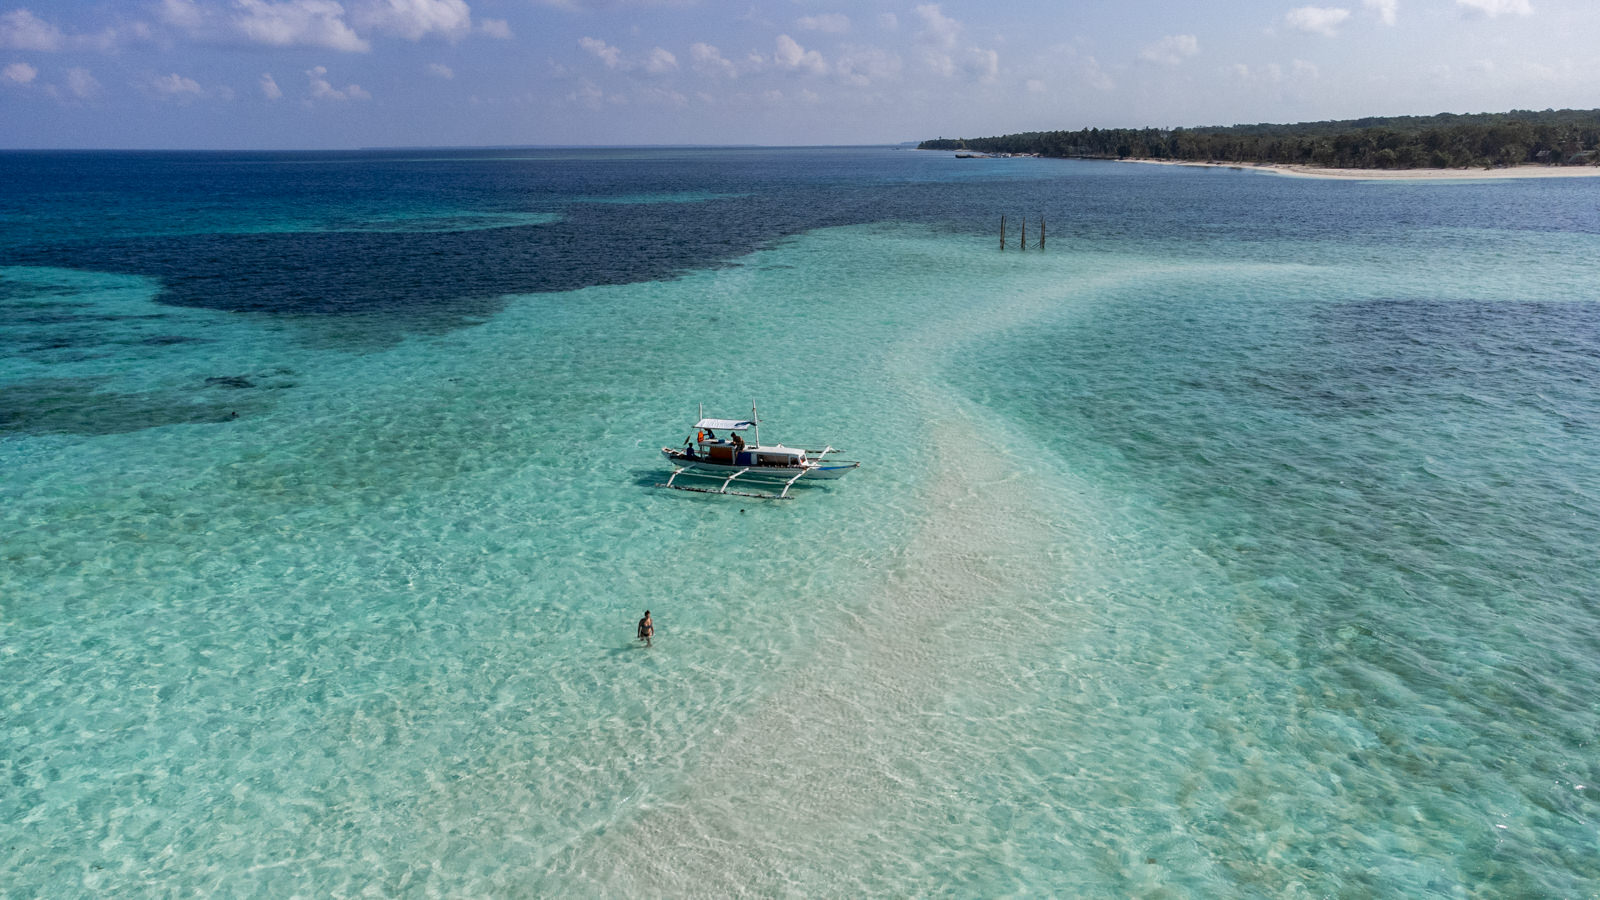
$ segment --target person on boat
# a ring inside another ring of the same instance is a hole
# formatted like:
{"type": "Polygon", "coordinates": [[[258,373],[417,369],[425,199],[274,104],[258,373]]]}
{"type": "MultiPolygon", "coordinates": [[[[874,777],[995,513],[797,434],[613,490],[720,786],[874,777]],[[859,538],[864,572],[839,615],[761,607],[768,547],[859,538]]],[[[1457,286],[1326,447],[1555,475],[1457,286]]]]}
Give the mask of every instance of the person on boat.
{"type": "Polygon", "coordinates": [[[652,646],[652,641],[654,630],[653,621],[649,610],[646,610],[637,627],[637,639],[645,643],[647,647],[652,646]]]}
{"type": "Polygon", "coordinates": [[[745,442],[742,437],[737,432],[733,432],[731,439],[736,453],[741,452],[745,449],[745,442]]]}
{"type": "Polygon", "coordinates": [[[695,445],[692,440],[686,438],[685,444],[685,448],[683,452],[683,456],[688,459],[697,459],[695,445]]]}
{"type": "Polygon", "coordinates": [[[715,442],[717,439],[715,433],[710,428],[700,432],[699,440],[703,442],[715,442]]]}

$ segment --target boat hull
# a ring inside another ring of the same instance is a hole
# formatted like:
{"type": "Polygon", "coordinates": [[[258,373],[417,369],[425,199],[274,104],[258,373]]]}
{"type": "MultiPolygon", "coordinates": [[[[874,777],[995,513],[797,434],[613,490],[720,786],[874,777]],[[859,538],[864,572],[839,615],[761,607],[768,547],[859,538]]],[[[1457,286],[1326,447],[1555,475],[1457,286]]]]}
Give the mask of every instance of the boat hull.
{"type": "Polygon", "coordinates": [[[770,466],[727,464],[710,462],[703,457],[687,458],[680,449],[662,448],[662,453],[683,475],[725,479],[737,473],[739,482],[783,483],[793,481],[798,474],[803,481],[839,479],[860,466],[859,462],[845,460],[810,462],[803,466],[770,466]]]}

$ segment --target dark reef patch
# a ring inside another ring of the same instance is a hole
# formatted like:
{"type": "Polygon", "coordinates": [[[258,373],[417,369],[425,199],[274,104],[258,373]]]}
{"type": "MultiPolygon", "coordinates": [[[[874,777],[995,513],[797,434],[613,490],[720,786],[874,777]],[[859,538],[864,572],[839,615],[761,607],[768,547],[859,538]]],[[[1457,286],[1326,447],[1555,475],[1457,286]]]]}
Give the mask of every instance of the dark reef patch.
{"type": "Polygon", "coordinates": [[[57,434],[102,435],[126,433],[148,428],[172,425],[218,423],[236,419],[255,410],[253,406],[234,403],[224,404],[162,392],[136,393],[102,390],[105,378],[52,378],[7,384],[0,391],[0,434],[57,434]]]}
{"type": "Polygon", "coordinates": [[[19,248],[20,263],[149,276],[163,285],[157,301],[171,305],[290,316],[370,316],[363,328],[388,324],[403,332],[435,333],[482,322],[500,312],[503,295],[571,290],[588,286],[658,280],[698,267],[712,265],[766,242],[821,223],[804,212],[769,204],[718,202],[629,206],[574,205],[564,221],[547,225],[436,233],[306,233],[173,235],[19,248]]]}

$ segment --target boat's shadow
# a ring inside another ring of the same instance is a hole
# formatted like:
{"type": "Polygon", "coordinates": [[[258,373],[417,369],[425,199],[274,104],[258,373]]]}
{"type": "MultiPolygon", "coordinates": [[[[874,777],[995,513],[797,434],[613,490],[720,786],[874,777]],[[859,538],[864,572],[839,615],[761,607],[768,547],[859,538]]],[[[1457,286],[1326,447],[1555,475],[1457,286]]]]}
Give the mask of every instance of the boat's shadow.
{"type": "Polygon", "coordinates": [[[630,471],[628,477],[636,486],[646,488],[653,488],[666,483],[673,470],[657,468],[651,469],[642,467],[630,471]]]}

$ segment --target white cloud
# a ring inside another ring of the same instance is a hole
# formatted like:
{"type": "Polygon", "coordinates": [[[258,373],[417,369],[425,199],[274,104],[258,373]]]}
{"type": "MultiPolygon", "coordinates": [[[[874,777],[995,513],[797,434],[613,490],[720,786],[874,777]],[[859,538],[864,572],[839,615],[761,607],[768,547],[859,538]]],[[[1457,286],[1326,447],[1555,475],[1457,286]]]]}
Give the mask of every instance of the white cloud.
{"type": "Polygon", "coordinates": [[[651,51],[644,64],[645,71],[651,74],[663,74],[674,71],[678,68],[676,57],[670,52],[660,47],[656,47],[651,51]]]}
{"type": "Polygon", "coordinates": [[[1074,60],[1073,70],[1073,79],[1101,92],[1112,92],[1116,86],[1114,81],[1093,56],[1084,56],[1074,60]]]}
{"type": "Polygon", "coordinates": [[[1548,84],[1566,82],[1583,77],[1585,70],[1582,64],[1575,64],[1569,59],[1563,59],[1548,65],[1531,62],[1525,62],[1519,65],[1514,75],[1520,75],[1519,81],[1537,84],[1548,84]]]}
{"type": "Polygon", "coordinates": [[[310,99],[317,100],[342,101],[371,99],[371,95],[357,85],[351,84],[342,89],[335,89],[326,78],[327,70],[325,66],[317,66],[306,71],[309,81],[310,99]]]}
{"type": "Polygon", "coordinates": [[[1296,82],[1303,82],[1315,80],[1320,76],[1320,69],[1313,63],[1296,58],[1291,63],[1287,74],[1281,64],[1271,63],[1251,67],[1244,64],[1234,64],[1224,70],[1242,82],[1265,87],[1276,88],[1296,82]]]}
{"type": "Polygon", "coordinates": [[[191,32],[201,29],[206,25],[207,13],[191,0],[162,0],[158,10],[159,18],[168,23],[191,32]]]}
{"type": "Polygon", "coordinates": [[[483,19],[478,26],[478,31],[488,37],[499,39],[508,40],[513,38],[513,34],[507,21],[502,19],[483,19]]]}
{"type": "Polygon", "coordinates": [[[1527,63],[1521,68],[1534,81],[1555,82],[1561,79],[1561,73],[1556,68],[1533,63],[1527,63]]]}
{"type": "Polygon", "coordinates": [[[850,27],[850,22],[847,16],[837,13],[828,13],[820,15],[804,17],[796,21],[797,27],[806,30],[820,31],[825,33],[840,34],[847,32],[850,27]]]}
{"type": "Polygon", "coordinates": [[[0,47],[40,52],[51,52],[73,50],[108,52],[115,50],[120,44],[150,40],[153,35],[148,23],[136,21],[115,27],[107,27],[96,33],[67,33],[53,23],[40,18],[27,8],[18,8],[0,15],[0,47]]]}
{"type": "Polygon", "coordinates": [[[852,47],[845,50],[836,60],[834,66],[835,71],[844,81],[857,86],[862,86],[898,77],[903,67],[899,56],[876,47],[852,47]]]}
{"type": "Polygon", "coordinates": [[[204,92],[199,83],[194,80],[175,73],[153,78],[149,83],[150,88],[160,95],[177,98],[192,98],[201,96],[204,92]]]}
{"type": "MultiPolygon", "coordinates": [[[[628,7],[684,8],[702,5],[698,0],[530,0],[535,5],[542,6],[574,12],[579,11],[602,12],[628,7]]],[[[756,15],[753,11],[740,17],[737,21],[748,21],[756,15]]]]}
{"type": "Polygon", "coordinates": [[[371,46],[344,21],[344,7],[333,0],[286,0],[279,2],[264,0],[233,0],[237,13],[231,23],[237,32],[253,42],[277,47],[310,46],[349,52],[367,52],[371,46]]]}
{"type": "Polygon", "coordinates": [[[432,63],[427,66],[427,71],[432,75],[446,80],[450,80],[454,78],[454,71],[447,65],[440,63],[432,63]]]}
{"type": "Polygon", "coordinates": [[[1285,14],[1285,23],[1291,28],[1309,33],[1316,33],[1331,37],[1337,35],[1337,29],[1351,14],[1348,9],[1327,7],[1306,6],[1293,9],[1285,14]]]}
{"type": "Polygon", "coordinates": [[[615,94],[607,94],[597,85],[585,78],[579,85],[577,89],[567,95],[568,102],[583,106],[592,110],[599,110],[608,105],[622,105],[627,103],[627,97],[615,94]]]}
{"type": "Polygon", "coordinates": [[[827,65],[820,53],[814,50],[807,51],[792,38],[786,34],[781,34],[776,40],[774,59],[778,66],[787,69],[804,69],[816,74],[824,74],[827,70],[827,65]]]}
{"type": "Polygon", "coordinates": [[[942,14],[940,4],[926,4],[915,7],[915,11],[923,23],[923,28],[918,34],[919,39],[930,44],[946,48],[954,48],[962,26],[955,20],[942,14]]]}
{"type": "Polygon", "coordinates": [[[1045,82],[1039,79],[1030,79],[1025,82],[1025,89],[1030,93],[1043,93],[1047,90],[1045,82]]]}
{"type": "Polygon", "coordinates": [[[155,41],[155,33],[150,24],[143,21],[135,21],[122,28],[109,27],[94,35],[81,38],[85,45],[100,51],[111,52],[119,45],[131,43],[149,43],[155,41]]]}
{"type": "Polygon", "coordinates": [[[601,40],[584,36],[579,41],[580,46],[598,58],[609,68],[615,69],[619,66],[621,58],[621,52],[619,48],[607,44],[601,40]]]}
{"type": "Polygon", "coordinates": [[[950,53],[927,48],[923,60],[926,66],[941,77],[954,78],[959,75],[968,79],[986,83],[992,81],[997,77],[999,68],[998,53],[991,49],[971,47],[957,53],[950,53]]]}
{"type": "Polygon", "coordinates": [[[899,22],[897,16],[893,13],[883,13],[878,16],[879,25],[885,30],[894,31],[898,29],[899,22]]]}
{"type": "Polygon", "coordinates": [[[15,62],[5,66],[4,69],[0,69],[0,80],[17,85],[24,85],[34,81],[38,73],[36,68],[26,62],[15,62]]]}
{"type": "Polygon", "coordinates": [[[1492,17],[1496,17],[1504,14],[1531,15],[1533,11],[1530,0],[1456,0],[1458,5],[1467,9],[1472,12],[1492,17]]]}
{"type": "Polygon", "coordinates": [[[258,84],[265,98],[270,101],[281,99],[283,95],[282,91],[270,73],[263,73],[258,84]]]}
{"type": "Polygon", "coordinates": [[[1375,12],[1383,24],[1392,26],[1396,24],[1398,4],[1398,0],[1363,0],[1364,7],[1375,12]]]}
{"type": "Polygon", "coordinates": [[[687,105],[688,101],[686,96],[679,92],[665,88],[653,87],[643,93],[640,99],[643,103],[673,108],[680,108],[687,105]]]}
{"type": "Polygon", "coordinates": [[[60,49],[64,42],[64,36],[58,27],[39,18],[26,8],[19,8],[0,16],[0,45],[14,49],[50,52],[60,49]]]}
{"type": "Polygon", "coordinates": [[[970,48],[963,57],[961,68],[969,76],[979,81],[986,82],[992,81],[997,77],[999,66],[997,52],[991,49],[970,48]]]}
{"type": "Polygon", "coordinates": [[[962,24],[954,19],[944,15],[939,4],[924,4],[914,8],[923,26],[915,35],[916,41],[923,45],[923,59],[926,66],[934,72],[944,77],[952,77],[959,72],[978,74],[980,78],[991,77],[979,74],[988,64],[979,58],[993,52],[971,47],[958,58],[954,51],[963,30],[962,24]]]}
{"type": "Polygon", "coordinates": [[[1140,53],[1140,58],[1150,62],[1172,66],[1178,65],[1185,59],[1196,55],[1199,51],[1197,38],[1193,35],[1184,34],[1167,36],[1156,42],[1145,47],[1140,53]]]}
{"type": "Polygon", "coordinates": [[[360,26],[414,41],[431,34],[437,34],[453,42],[471,31],[471,11],[464,0],[366,0],[352,15],[360,26]]]}
{"type": "Polygon", "coordinates": [[[604,93],[598,86],[591,82],[585,80],[572,92],[568,96],[568,101],[582,105],[593,110],[602,109],[604,93]]]}
{"type": "Polygon", "coordinates": [[[698,72],[704,75],[715,77],[719,76],[733,78],[737,76],[737,70],[733,63],[721,55],[717,47],[704,43],[696,43],[690,46],[691,66],[698,72]]]}
{"type": "Polygon", "coordinates": [[[1263,64],[1253,68],[1244,64],[1234,64],[1230,70],[1239,80],[1256,84],[1277,85],[1284,81],[1283,69],[1278,63],[1263,64]]]}
{"type": "Polygon", "coordinates": [[[101,88],[100,84],[87,69],[75,67],[68,69],[66,86],[71,95],[79,99],[89,99],[99,94],[101,88]]]}

